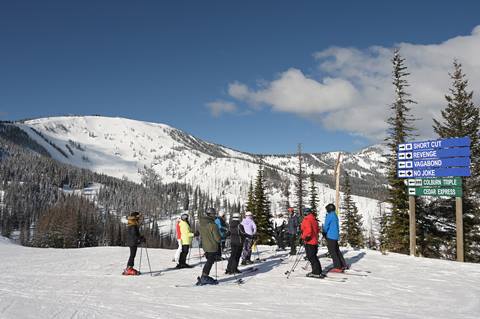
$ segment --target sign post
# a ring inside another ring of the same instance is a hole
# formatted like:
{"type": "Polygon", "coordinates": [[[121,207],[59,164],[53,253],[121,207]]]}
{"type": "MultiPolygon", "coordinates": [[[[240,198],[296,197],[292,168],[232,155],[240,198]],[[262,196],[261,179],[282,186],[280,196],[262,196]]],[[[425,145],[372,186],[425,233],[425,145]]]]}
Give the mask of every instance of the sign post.
{"type": "Polygon", "coordinates": [[[410,244],[410,255],[415,256],[416,250],[416,219],[415,200],[415,196],[409,196],[409,224],[410,244]]]}
{"type": "Polygon", "coordinates": [[[471,141],[469,137],[462,137],[458,138],[452,138],[426,141],[403,143],[398,145],[397,162],[397,177],[408,179],[405,184],[408,186],[409,204],[409,210],[410,254],[414,256],[416,251],[416,227],[415,204],[415,196],[432,196],[455,197],[456,201],[455,207],[456,227],[457,261],[464,262],[463,224],[463,216],[462,199],[463,193],[461,177],[465,177],[470,176],[470,147],[471,141]]]}
{"type": "Polygon", "coordinates": [[[464,262],[464,248],[463,227],[463,204],[462,197],[456,197],[456,237],[457,257],[457,261],[462,262],[464,262]]]}

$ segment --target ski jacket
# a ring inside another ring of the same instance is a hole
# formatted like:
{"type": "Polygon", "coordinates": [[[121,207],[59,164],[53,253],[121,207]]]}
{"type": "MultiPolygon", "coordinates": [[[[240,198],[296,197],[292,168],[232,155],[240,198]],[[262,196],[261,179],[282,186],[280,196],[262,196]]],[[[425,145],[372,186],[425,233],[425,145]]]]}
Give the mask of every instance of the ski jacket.
{"type": "Polygon", "coordinates": [[[176,232],[177,240],[181,240],[181,236],[180,221],[177,221],[176,224],[176,232]]]}
{"type": "Polygon", "coordinates": [[[325,221],[323,227],[323,231],[326,235],[327,239],[334,240],[339,240],[339,220],[337,215],[335,211],[327,212],[327,213],[325,217],[325,221]]]}
{"type": "Polygon", "coordinates": [[[213,217],[206,216],[202,216],[199,218],[200,228],[201,243],[204,251],[209,253],[213,253],[218,251],[218,246],[221,241],[221,237],[219,233],[218,229],[215,224],[213,217]]]}
{"type": "Polygon", "coordinates": [[[244,229],[246,234],[251,235],[255,235],[257,230],[256,225],[252,218],[248,217],[244,218],[241,224],[243,225],[244,229]]]}
{"type": "Polygon", "coordinates": [[[231,245],[236,246],[243,246],[244,241],[247,236],[251,237],[252,236],[246,234],[243,226],[240,222],[239,220],[231,220],[229,228],[230,232],[230,237],[231,245]]]}
{"type": "Polygon", "coordinates": [[[287,232],[292,235],[295,234],[295,236],[298,232],[299,222],[298,216],[295,214],[294,214],[289,217],[287,227],[287,232]]]}
{"type": "Polygon", "coordinates": [[[301,224],[301,233],[302,231],[301,237],[303,241],[304,239],[305,244],[312,245],[318,245],[319,226],[314,214],[310,213],[303,220],[301,224]]]}
{"type": "Polygon", "coordinates": [[[223,218],[219,217],[218,216],[215,220],[215,223],[219,231],[220,235],[223,241],[224,240],[226,239],[227,228],[228,230],[227,225],[223,218]]]}
{"type": "Polygon", "coordinates": [[[132,224],[134,225],[128,225],[127,228],[127,232],[126,245],[130,247],[135,247],[139,245],[141,240],[141,237],[139,231],[139,226],[136,224],[132,224]]]}
{"type": "Polygon", "coordinates": [[[190,224],[186,221],[183,220],[179,222],[179,226],[181,235],[181,241],[182,245],[191,245],[192,239],[194,235],[191,231],[190,224]]]}

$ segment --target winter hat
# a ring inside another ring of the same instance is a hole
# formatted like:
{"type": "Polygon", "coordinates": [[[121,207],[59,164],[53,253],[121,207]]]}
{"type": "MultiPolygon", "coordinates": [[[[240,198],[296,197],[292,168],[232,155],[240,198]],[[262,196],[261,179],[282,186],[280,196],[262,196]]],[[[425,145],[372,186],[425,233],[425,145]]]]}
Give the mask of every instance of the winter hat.
{"type": "Polygon", "coordinates": [[[214,216],[216,215],[216,211],[215,208],[211,207],[206,210],[206,215],[209,216],[214,216]]]}
{"type": "Polygon", "coordinates": [[[333,212],[331,211],[335,212],[336,210],[336,208],[334,204],[330,203],[331,204],[328,204],[325,208],[327,212],[333,212]]]}
{"type": "Polygon", "coordinates": [[[304,208],[303,212],[305,216],[306,215],[307,215],[313,212],[311,208],[304,208]]]}
{"type": "Polygon", "coordinates": [[[138,225],[138,222],[141,216],[142,215],[138,212],[131,212],[127,218],[128,225],[138,225]]]}
{"type": "Polygon", "coordinates": [[[189,215],[187,213],[183,213],[181,216],[181,220],[186,221],[188,219],[189,215]]]}
{"type": "Polygon", "coordinates": [[[233,213],[232,218],[234,220],[239,220],[240,218],[240,214],[238,213],[233,213]]]}
{"type": "Polygon", "coordinates": [[[246,217],[250,216],[250,217],[254,215],[249,211],[248,210],[245,214],[246,217]]]}

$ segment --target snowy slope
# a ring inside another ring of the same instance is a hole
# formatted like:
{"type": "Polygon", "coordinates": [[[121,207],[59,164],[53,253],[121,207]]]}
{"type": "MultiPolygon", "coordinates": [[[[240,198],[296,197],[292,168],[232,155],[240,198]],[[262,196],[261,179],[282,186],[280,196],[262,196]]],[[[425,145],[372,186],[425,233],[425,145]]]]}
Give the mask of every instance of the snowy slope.
{"type": "MultiPolygon", "coordinates": [[[[173,266],[171,260],[173,251],[157,249],[148,249],[153,275],[147,274],[136,277],[127,277],[119,275],[128,256],[128,247],[104,247],[66,250],[30,248],[5,244],[0,240],[0,258],[2,262],[2,275],[0,279],[0,317],[4,319],[43,318],[273,318],[436,318],[477,318],[480,311],[480,265],[419,258],[393,254],[384,256],[374,251],[348,251],[345,256],[354,269],[372,271],[366,277],[345,275],[347,282],[343,283],[304,278],[303,261],[288,280],[284,274],[291,267],[293,260],[280,260],[284,253],[276,255],[267,247],[261,247],[261,256],[268,260],[258,265],[259,271],[245,276],[245,283],[240,286],[233,283],[233,278],[221,274],[226,264],[217,264],[221,284],[217,286],[193,287],[174,287],[193,283],[202,270],[197,257],[198,251],[194,248],[190,263],[197,266],[191,269],[181,270],[166,269],[173,266]]],[[[327,266],[332,262],[328,259],[321,258],[322,265],[327,266]]],[[[148,269],[143,251],[142,270],[148,269]]]]}
{"type": "MultiPolygon", "coordinates": [[[[275,155],[263,156],[244,153],[222,146],[207,142],[167,125],[125,119],[94,116],[84,116],[80,117],[69,116],[37,119],[15,124],[21,128],[33,139],[43,146],[56,160],[116,177],[141,182],[142,172],[145,168],[153,169],[164,183],[182,182],[197,186],[203,191],[235,203],[239,198],[242,203],[246,202],[249,183],[255,179],[260,164],[262,163],[276,170],[282,182],[290,181],[290,193],[294,194],[295,171],[298,166],[298,158],[293,155],[275,155]]],[[[374,183],[372,176],[384,173],[384,165],[379,157],[383,150],[371,148],[358,153],[344,154],[344,166],[351,174],[365,180],[365,183],[374,183]]],[[[305,154],[306,172],[321,175],[332,175],[334,163],[338,153],[305,154]]],[[[364,216],[364,227],[370,229],[371,221],[378,213],[378,201],[364,197],[355,196],[359,210],[364,216]]],[[[268,191],[273,213],[282,213],[285,199],[279,183],[270,185],[268,191]]],[[[317,183],[320,205],[334,201],[334,192],[325,184],[317,183]]]]}

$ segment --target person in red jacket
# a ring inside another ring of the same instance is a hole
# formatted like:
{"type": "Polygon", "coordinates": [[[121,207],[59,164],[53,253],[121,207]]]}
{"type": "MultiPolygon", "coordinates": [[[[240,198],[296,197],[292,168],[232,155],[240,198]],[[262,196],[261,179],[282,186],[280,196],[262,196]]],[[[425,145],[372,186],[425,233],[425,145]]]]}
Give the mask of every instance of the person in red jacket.
{"type": "Polygon", "coordinates": [[[301,237],[304,243],[306,255],[308,259],[311,264],[312,271],[305,276],[315,278],[322,279],[326,276],[322,272],[321,264],[317,256],[318,250],[318,246],[319,228],[318,223],[315,212],[309,208],[306,208],[304,211],[305,216],[301,224],[301,237]]]}

